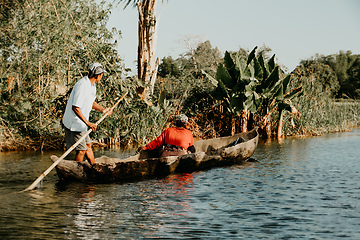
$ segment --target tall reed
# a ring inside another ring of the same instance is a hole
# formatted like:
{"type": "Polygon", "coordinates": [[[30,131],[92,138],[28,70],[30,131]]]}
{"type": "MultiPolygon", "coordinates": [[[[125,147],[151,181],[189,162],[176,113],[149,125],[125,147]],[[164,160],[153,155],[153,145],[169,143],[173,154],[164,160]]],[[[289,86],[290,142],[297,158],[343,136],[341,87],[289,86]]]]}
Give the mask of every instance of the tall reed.
{"type": "Polygon", "coordinates": [[[352,128],[360,126],[360,101],[350,100],[335,100],[330,98],[316,99],[311,100],[305,98],[300,100],[297,107],[301,113],[301,117],[297,119],[288,118],[285,128],[288,135],[321,135],[325,133],[334,132],[347,131],[352,128]],[[291,124],[294,123],[295,127],[291,124]]]}

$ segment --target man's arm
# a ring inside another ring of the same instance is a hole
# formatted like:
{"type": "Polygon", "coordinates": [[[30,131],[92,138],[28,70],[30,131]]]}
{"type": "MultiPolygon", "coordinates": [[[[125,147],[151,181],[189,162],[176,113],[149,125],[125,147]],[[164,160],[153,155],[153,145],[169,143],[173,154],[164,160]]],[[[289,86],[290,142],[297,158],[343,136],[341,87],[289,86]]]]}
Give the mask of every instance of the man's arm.
{"type": "Polygon", "coordinates": [[[104,108],[100,105],[98,103],[94,102],[92,106],[92,109],[105,113],[107,113],[107,115],[111,115],[112,113],[111,109],[109,108],[104,108]]]}
{"type": "Polygon", "coordinates": [[[73,105],[72,108],[72,109],[79,118],[89,127],[94,131],[96,131],[97,127],[97,125],[88,121],[85,117],[81,111],[79,107],[73,105]]]}

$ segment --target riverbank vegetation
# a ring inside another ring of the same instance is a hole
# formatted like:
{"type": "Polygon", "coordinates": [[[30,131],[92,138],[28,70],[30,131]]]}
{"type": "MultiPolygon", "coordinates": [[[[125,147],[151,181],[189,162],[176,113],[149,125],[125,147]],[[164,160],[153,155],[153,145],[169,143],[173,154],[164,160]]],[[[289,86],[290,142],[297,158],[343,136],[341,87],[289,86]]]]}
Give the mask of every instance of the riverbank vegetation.
{"type": "MultiPolygon", "coordinates": [[[[106,118],[91,136],[100,146],[119,145],[123,147],[131,147],[148,142],[169,125],[173,116],[179,112],[187,114],[190,119],[190,128],[197,139],[210,138],[232,134],[250,129],[256,125],[260,127],[261,136],[265,138],[282,138],[288,136],[316,135],[337,131],[345,131],[358,126],[360,118],[360,56],[347,51],[340,51],[329,56],[316,55],[300,62],[294,70],[289,71],[276,63],[276,57],[266,45],[252,50],[243,49],[233,52],[221,52],[208,41],[191,46],[187,52],[175,59],[167,55],[161,59],[152,93],[145,102],[139,95],[137,90],[149,87],[135,76],[130,76],[116,50],[116,45],[121,33],[115,29],[109,30],[105,27],[112,7],[89,0],[59,1],[42,0],[38,1],[4,1],[0,13],[0,57],[0,151],[9,150],[30,149],[39,150],[64,148],[61,121],[69,93],[76,81],[87,74],[87,68],[90,63],[97,61],[103,64],[108,72],[97,87],[100,104],[109,107],[128,90],[129,94],[111,116],[106,118]]],[[[98,113],[93,113],[91,117],[93,121],[101,117],[98,113]]]]}

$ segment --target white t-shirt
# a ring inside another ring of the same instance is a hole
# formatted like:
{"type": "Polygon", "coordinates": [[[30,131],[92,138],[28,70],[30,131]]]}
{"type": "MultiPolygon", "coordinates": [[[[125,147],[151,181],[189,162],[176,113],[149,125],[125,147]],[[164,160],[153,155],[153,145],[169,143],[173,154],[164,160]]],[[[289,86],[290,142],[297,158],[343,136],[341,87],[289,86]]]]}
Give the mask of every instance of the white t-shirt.
{"type": "Polygon", "coordinates": [[[72,105],[73,106],[79,107],[81,111],[87,120],[89,120],[89,115],[96,97],[96,88],[95,84],[91,85],[90,79],[86,76],[79,80],[74,86],[68,100],[63,118],[63,123],[66,127],[72,131],[77,131],[82,132],[87,131],[88,127],[75,113],[72,109],[72,105]]]}

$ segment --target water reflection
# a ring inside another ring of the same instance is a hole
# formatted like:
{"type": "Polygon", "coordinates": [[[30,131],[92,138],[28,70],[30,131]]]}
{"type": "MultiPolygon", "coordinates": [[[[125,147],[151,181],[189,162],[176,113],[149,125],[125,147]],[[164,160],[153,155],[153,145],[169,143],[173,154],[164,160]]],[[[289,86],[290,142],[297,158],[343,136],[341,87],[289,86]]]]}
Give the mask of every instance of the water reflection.
{"type": "Polygon", "coordinates": [[[164,195],[168,198],[175,200],[172,202],[167,202],[167,204],[172,205],[175,210],[174,212],[168,214],[176,215],[180,215],[185,216],[183,215],[191,210],[189,203],[190,199],[190,194],[194,191],[192,183],[193,183],[193,174],[187,173],[183,173],[185,174],[173,175],[167,177],[163,180],[164,186],[164,195]]]}
{"type": "Polygon", "coordinates": [[[65,229],[65,233],[75,237],[76,236],[85,239],[100,239],[101,237],[95,230],[105,224],[104,219],[102,219],[103,213],[101,209],[103,203],[98,200],[94,198],[95,186],[87,186],[81,189],[78,196],[74,200],[74,207],[77,211],[77,212],[68,217],[73,217],[73,222],[70,226],[75,225],[67,229],[65,229]]]}

